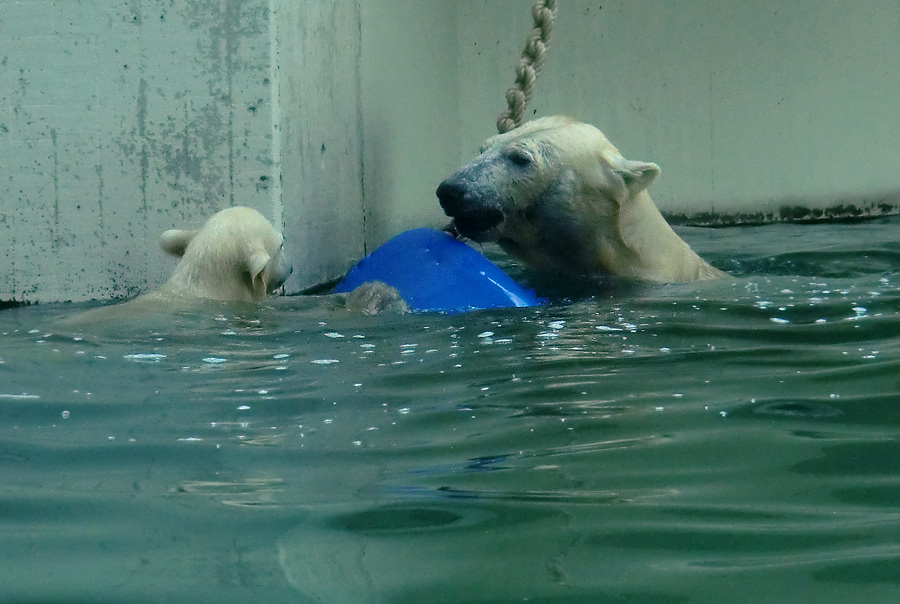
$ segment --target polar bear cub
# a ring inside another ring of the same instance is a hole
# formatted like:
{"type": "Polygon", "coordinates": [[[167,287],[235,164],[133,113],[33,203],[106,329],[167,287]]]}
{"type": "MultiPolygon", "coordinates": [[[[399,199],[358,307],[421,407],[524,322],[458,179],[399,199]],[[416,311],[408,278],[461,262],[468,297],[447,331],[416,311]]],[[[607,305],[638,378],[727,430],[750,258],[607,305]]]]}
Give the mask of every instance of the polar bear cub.
{"type": "Polygon", "coordinates": [[[158,289],[145,295],[158,298],[184,296],[224,301],[259,301],[283,284],[293,270],[285,258],[283,248],[284,237],[259,211],[248,207],[235,206],[216,213],[198,230],[167,230],[160,236],[160,244],[164,251],[181,258],[169,280],[158,289]]]}
{"type": "Polygon", "coordinates": [[[584,276],[613,275],[660,282],[682,282],[723,277],[724,273],[706,263],[671,229],[646,191],[661,172],[656,164],[626,159],[597,128],[560,115],[531,121],[511,131],[486,140],[480,155],[441,183],[435,193],[458,234],[475,241],[495,241],[510,254],[538,272],[584,276]]]}
{"type": "Polygon", "coordinates": [[[164,251],[181,258],[169,280],[158,288],[124,303],[96,308],[62,319],[62,324],[79,328],[103,326],[114,320],[117,330],[123,328],[117,321],[130,321],[142,330],[150,323],[168,324],[168,314],[194,308],[201,300],[257,302],[282,285],[293,269],[285,259],[283,249],[283,237],[261,213],[248,207],[236,206],[221,211],[210,217],[199,230],[167,230],[160,236],[160,244],[164,251]]]}

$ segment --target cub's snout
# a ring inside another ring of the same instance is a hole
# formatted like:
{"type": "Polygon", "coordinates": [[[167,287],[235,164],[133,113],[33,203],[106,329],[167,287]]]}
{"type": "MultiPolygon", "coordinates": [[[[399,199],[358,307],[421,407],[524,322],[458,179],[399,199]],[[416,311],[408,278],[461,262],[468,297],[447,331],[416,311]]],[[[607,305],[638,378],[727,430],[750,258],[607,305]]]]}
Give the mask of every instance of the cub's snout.
{"type": "Polygon", "coordinates": [[[267,288],[267,293],[271,293],[283,286],[287,279],[289,278],[293,271],[293,267],[284,259],[283,254],[279,254],[279,263],[275,273],[274,279],[267,288]]]}
{"type": "Polygon", "coordinates": [[[491,239],[490,232],[504,220],[504,214],[494,200],[487,199],[484,195],[480,194],[475,186],[465,179],[456,174],[441,182],[436,191],[440,204],[446,215],[453,219],[453,226],[462,236],[477,241],[485,241],[491,239]]]}

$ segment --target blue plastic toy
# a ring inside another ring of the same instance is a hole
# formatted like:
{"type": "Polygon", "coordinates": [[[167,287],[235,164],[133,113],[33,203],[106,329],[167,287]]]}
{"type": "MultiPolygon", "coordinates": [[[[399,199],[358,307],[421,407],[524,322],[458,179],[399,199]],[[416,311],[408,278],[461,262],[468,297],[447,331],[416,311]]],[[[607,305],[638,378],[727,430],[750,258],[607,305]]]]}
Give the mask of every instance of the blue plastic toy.
{"type": "Polygon", "coordinates": [[[359,262],[335,288],[334,292],[349,292],[367,281],[381,281],[395,288],[413,311],[428,312],[456,313],[479,309],[534,306],[544,303],[534,292],[517,284],[508,275],[478,252],[445,232],[426,228],[407,231],[392,238],[359,262]]]}

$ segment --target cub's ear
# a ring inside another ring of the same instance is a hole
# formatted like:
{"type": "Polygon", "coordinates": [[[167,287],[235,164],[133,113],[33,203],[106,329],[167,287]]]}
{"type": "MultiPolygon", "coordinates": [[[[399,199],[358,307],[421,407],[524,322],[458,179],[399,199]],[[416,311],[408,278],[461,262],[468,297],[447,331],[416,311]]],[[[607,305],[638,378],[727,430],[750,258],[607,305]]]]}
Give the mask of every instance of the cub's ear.
{"type": "Polygon", "coordinates": [[[259,291],[264,296],[266,292],[266,284],[261,277],[262,272],[265,270],[271,260],[271,256],[264,251],[260,250],[252,253],[248,260],[248,268],[251,278],[252,288],[259,291]]]}
{"type": "Polygon", "coordinates": [[[197,233],[197,230],[188,230],[173,229],[163,232],[159,240],[160,247],[167,253],[179,257],[183,256],[188,245],[193,239],[197,233]]]}
{"type": "Polygon", "coordinates": [[[656,179],[660,175],[660,170],[659,166],[653,163],[629,160],[623,158],[616,161],[612,166],[614,171],[623,181],[629,192],[633,195],[641,192],[649,187],[656,179]]]}

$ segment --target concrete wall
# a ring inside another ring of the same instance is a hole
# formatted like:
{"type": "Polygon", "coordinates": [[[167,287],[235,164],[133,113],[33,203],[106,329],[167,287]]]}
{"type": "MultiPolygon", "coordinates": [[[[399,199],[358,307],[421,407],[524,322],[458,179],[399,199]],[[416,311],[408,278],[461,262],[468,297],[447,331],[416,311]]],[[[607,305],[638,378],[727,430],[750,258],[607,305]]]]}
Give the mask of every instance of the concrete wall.
{"type": "MultiPolygon", "coordinates": [[[[900,200],[900,112],[896,108],[900,90],[900,30],[900,3],[896,0],[863,0],[850,6],[838,0],[762,0],[746,3],[727,0],[562,0],[550,50],[531,108],[537,115],[568,114],[599,126],[627,157],[657,162],[663,173],[652,189],[653,197],[664,212],[692,214],[711,212],[744,215],[776,211],[784,204],[821,208],[849,202],[862,209],[883,201],[896,206],[900,200]]],[[[529,3],[518,0],[471,0],[459,4],[462,143],[474,150],[493,127],[491,118],[502,109],[501,96],[513,79],[512,69],[530,24],[529,3]]]]}
{"type": "Polygon", "coordinates": [[[8,253],[0,271],[0,300],[50,301],[116,297],[138,292],[163,281],[175,263],[165,259],[154,242],[164,229],[197,224],[216,210],[239,203],[255,206],[272,216],[272,181],[277,178],[272,160],[269,10],[268,0],[133,1],[117,3],[82,0],[25,0],[3,3],[0,25],[0,247],[8,253]]]}
{"type": "Polygon", "coordinates": [[[279,2],[275,5],[273,56],[275,92],[279,108],[272,127],[277,139],[272,149],[280,156],[286,247],[292,255],[295,272],[287,285],[289,291],[296,291],[331,279],[345,271],[353,261],[364,255],[364,214],[362,158],[363,137],[360,98],[360,15],[357,0],[335,0],[327,2],[279,2]]]}
{"type": "MultiPolygon", "coordinates": [[[[531,21],[529,0],[131,0],[117,4],[95,0],[22,0],[4,3],[0,27],[0,254],[0,300],[46,301],[120,297],[160,284],[174,265],[155,246],[158,233],[174,226],[195,226],[214,211],[237,203],[256,207],[284,229],[296,269],[287,287],[292,293],[338,276],[362,255],[402,229],[444,222],[432,190],[491,134],[531,21]]],[[[900,180],[900,114],[895,107],[900,88],[900,1],[864,0],[852,6],[832,0],[736,2],[729,0],[562,0],[550,53],[531,108],[538,116],[564,112],[599,125],[627,156],[659,162],[664,172],[652,192],[667,214],[773,215],[785,203],[819,209],[845,202],[863,208],[883,200],[896,209],[900,180]]]]}
{"type": "Polygon", "coordinates": [[[362,3],[361,104],[362,108],[366,214],[366,240],[369,251],[400,231],[423,226],[442,226],[447,223],[434,195],[438,183],[455,170],[461,162],[459,128],[459,98],[456,15],[459,3],[441,0],[380,0],[362,3]]]}
{"type": "Polygon", "coordinates": [[[433,194],[437,181],[458,162],[455,5],[440,0],[381,2],[350,0],[134,0],[119,4],[90,0],[24,0],[5,4],[0,26],[0,249],[7,261],[0,266],[0,300],[43,301],[102,299],[131,295],[164,282],[175,262],[158,251],[156,239],[165,228],[197,226],[215,211],[236,204],[253,206],[283,228],[296,270],[286,286],[293,293],[339,276],[368,251],[403,229],[443,222],[433,194]]]}
{"type": "Polygon", "coordinates": [[[294,293],[340,276],[365,254],[399,232],[424,225],[435,226],[446,222],[433,194],[436,185],[459,161],[455,4],[439,0],[395,0],[391,2],[358,2],[354,0],[273,3],[275,13],[276,81],[280,109],[273,128],[280,149],[285,230],[296,270],[287,286],[294,293]]]}

